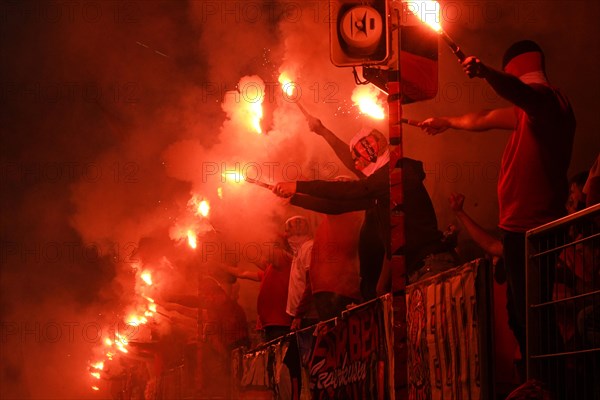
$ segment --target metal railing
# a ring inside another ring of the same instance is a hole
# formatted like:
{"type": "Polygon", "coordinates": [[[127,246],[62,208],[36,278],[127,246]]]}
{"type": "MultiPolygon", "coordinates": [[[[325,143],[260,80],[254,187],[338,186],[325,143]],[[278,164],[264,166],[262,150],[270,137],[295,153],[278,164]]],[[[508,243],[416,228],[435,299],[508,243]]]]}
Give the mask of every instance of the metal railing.
{"type": "Polygon", "coordinates": [[[527,366],[527,378],[537,379],[553,387],[557,399],[600,399],[600,204],[586,209],[531,230],[526,233],[526,242],[527,366]]]}

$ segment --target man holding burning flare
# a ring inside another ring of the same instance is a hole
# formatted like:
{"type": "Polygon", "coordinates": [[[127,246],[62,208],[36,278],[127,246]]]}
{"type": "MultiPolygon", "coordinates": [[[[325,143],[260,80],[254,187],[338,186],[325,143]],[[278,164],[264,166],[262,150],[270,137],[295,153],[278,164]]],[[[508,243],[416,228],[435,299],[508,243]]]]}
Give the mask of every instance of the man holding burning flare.
{"type": "MultiPolygon", "coordinates": [[[[450,128],[474,131],[483,131],[493,129],[513,130],[503,154],[498,183],[499,215],[499,226],[503,233],[503,254],[507,276],[507,305],[511,327],[519,343],[521,353],[524,358],[526,349],[525,256],[525,231],[566,215],[564,205],[568,195],[567,172],[570,161],[575,129],[575,117],[567,98],[556,88],[549,84],[545,72],[544,55],[541,49],[535,42],[524,40],[511,45],[503,57],[503,70],[499,71],[485,64],[475,56],[467,57],[461,64],[467,76],[482,78],[502,97],[512,103],[512,107],[483,111],[454,117],[430,118],[420,124],[421,128],[430,135],[436,135],[450,128]]],[[[541,282],[542,301],[551,300],[553,281],[553,271],[544,271],[542,275],[548,275],[548,282],[541,282]]]]}
{"type": "MultiPolygon", "coordinates": [[[[373,129],[362,129],[352,139],[349,146],[323,125],[319,119],[309,114],[302,108],[311,130],[325,139],[345,166],[361,179],[350,181],[326,181],[322,180],[289,182],[278,182],[272,191],[280,197],[291,197],[297,194],[303,194],[318,198],[341,201],[347,205],[349,201],[357,204],[371,204],[366,211],[359,238],[359,259],[361,283],[361,293],[365,302],[389,291],[391,282],[390,260],[394,252],[403,250],[406,258],[406,267],[409,274],[425,269],[440,270],[448,268],[455,264],[451,255],[447,253],[448,247],[442,242],[443,236],[437,227],[437,220],[431,200],[423,183],[425,177],[422,162],[407,158],[398,161],[402,166],[405,195],[403,207],[405,214],[406,244],[404,249],[392,249],[391,245],[389,168],[390,156],[387,138],[380,132],[373,129]]],[[[348,207],[344,212],[351,211],[348,207]]]]}

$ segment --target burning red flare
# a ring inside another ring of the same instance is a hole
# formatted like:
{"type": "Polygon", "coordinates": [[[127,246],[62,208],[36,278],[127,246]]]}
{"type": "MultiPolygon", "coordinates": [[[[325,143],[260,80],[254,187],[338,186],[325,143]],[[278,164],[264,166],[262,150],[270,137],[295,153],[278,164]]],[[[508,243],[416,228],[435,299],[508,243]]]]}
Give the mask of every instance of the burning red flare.
{"type": "Polygon", "coordinates": [[[221,177],[229,183],[233,182],[234,183],[238,184],[243,183],[245,182],[245,178],[243,174],[241,172],[233,171],[229,171],[227,172],[223,172],[221,177]]]}
{"type": "Polygon", "coordinates": [[[235,112],[252,131],[261,134],[262,132],[261,121],[263,117],[263,113],[262,104],[265,98],[265,83],[257,76],[245,77],[241,78],[238,84],[238,89],[241,101],[238,102],[237,110],[235,112]]]}
{"type": "Polygon", "coordinates": [[[289,97],[292,97],[294,94],[296,85],[294,81],[289,77],[288,73],[284,71],[279,75],[278,80],[281,86],[282,91],[289,97]]]}
{"type": "Polygon", "coordinates": [[[208,201],[207,200],[203,200],[199,203],[198,208],[198,213],[204,217],[207,217],[209,213],[210,209],[210,206],[208,201]]]}
{"type": "Polygon", "coordinates": [[[201,199],[199,195],[194,194],[187,204],[193,211],[195,215],[204,217],[208,217],[210,210],[210,203],[205,199],[201,199]]]}
{"type": "Polygon", "coordinates": [[[446,42],[453,52],[461,62],[465,60],[466,57],[458,45],[445,33],[441,25],[441,19],[440,6],[438,2],[434,0],[422,0],[420,1],[409,1],[405,2],[407,10],[417,17],[421,21],[429,26],[440,35],[441,38],[446,42]]]}
{"type": "Polygon", "coordinates": [[[414,15],[421,21],[429,26],[437,32],[440,33],[442,32],[442,28],[440,20],[440,6],[438,2],[434,0],[423,0],[419,1],[405,1],[406,9],[414,15]]]}
{"type": "Polygon", "coordinates": [[[187,232],[187,236],[188,244],[192,249],[196,249],[197,247],[197,238],[195,232],[191,230],[188,230],[187,232]]]}
{"type": "Polygon", "coordinates": [[[96,363],[91,365],[91,366],[93,369],[102,370],[104,369],[104,362],[102,361],[100,361],[96,363]]]}
{"type": "Polygon", "coordinates": [[[124,353],[128,353],[128,351],[126,347],[128,345],[128,341],[126,337],[117,333],[115,333],[115,339],[114,344],[117,348],[120,351],[124,353]]]}
{"type": "Polygon", "coordinates": [[[379,98],[379,91],[374,85],[365,85],[363,86],[357,86],[352,93],[352,99],[359,108],[362,113],[376,119],[380,119],[381,120],[385,118],[385,110],[381,100],[379,98]]]}
{"type": "Polygon", "coordinates": [[[151,286],[153,283],[151,274],[149,271],[145,271],[141,273],[140,278],[149,286],[151,286]]]}
{"type": "Polygon", "coordinates": [[[248,112],[250,116],[251,124],[252,128],[258,133],[262,133],[261,121],[263,117],[262,101],[258,102],[248,104],[248,112]]]}

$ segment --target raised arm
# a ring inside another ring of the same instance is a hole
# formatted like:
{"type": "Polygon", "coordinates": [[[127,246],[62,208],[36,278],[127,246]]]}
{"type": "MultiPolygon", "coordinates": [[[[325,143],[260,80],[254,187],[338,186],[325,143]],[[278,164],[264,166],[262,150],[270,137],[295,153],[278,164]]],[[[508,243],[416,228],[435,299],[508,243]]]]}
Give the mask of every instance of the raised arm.
{"type": "Polygon", "coordinates": [[[504,129],[511,130],[515,128],[516,122],[516,118],[513,107],[508,107],[499,109],[485,110],[477,112],[465,114],[461,116],[447,117],[439,117],[429,118],[421,122],[419,125],[427,134],[434,135],[441,133],[450,128],[463,130],[476,131],[484,131],[492,129],[504,129]]]}
{"type": "Polygon", "coordinates": [[[324,199],[343,200],[355,200],[359,199],[368,200],[375,200],[388,194],[389,190],[389,179],[387,165],[379,169],[374,173],[365,179],[350,181],[325,181],[321,180],[288,182],[280,182],[274,185],[273,192],[280,197],[290,197],[296,193],[300,193],[324,199]]]}
{"type": "Polygon", "coordinates": [[[485,79],[498,95],[520,108],[524,110],[526,114],[533,115],[544,110],[547,110],[549,97],[544,96],[543,92],[537,90],[532,86],[525,83],[515,76],[498,70],[485,64],[477,57],[471,56],[466,58],[462,64],[463,69],[470,78],[477,77],[485,79]]]}
{"type": "Polygon", "coordinates": [[[296,194],[290,198],[290,204],[309,210],[325,214],[333,215],[337,215],[349,212],[370,209],[376,205],[376,201],[373,199],[341,200],[325,199],[302,194],[296,194]]]}
{"type": "Polygon", "coordinates": [[[335,153],[340,161],[351,171],[359,177],[364,177],[365,175],[355,167],[354,161],[350,153],[348,145],[334,134],[332,131],[325,127],[319,119],[307,113],[306,117],[310,130],[324,138],[335,153]]]}

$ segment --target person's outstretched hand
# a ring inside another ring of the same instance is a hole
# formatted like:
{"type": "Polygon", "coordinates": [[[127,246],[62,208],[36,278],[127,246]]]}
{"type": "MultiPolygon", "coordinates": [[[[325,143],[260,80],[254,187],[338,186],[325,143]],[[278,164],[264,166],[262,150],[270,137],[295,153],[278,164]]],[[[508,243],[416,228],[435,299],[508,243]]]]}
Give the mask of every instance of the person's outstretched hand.
{"type": "Polygon", "coordinates": [[[273,191],[277,196],[285,198],[288,198],[292,196],[296,193],[296,182],[279,182],[273,187],[273,191]]]}
{"type": "Polygon", "coordinates": [[[480,78],[484,78],[488,71],[488,70],[484,63],[478,58],[473,56],[468,56],[461,64],[464,71],[469,78],[479,77],[480,78]]]}
{"type": "Polygon", "coordinates": [[[444,118],[439,118],[433,117],[435,118],[429,118],[419,123],[418,126],[429,135],[436,135],[443,132],[451,127],[449,121],[444,118]]]}
{"type": "Polygon", "coordinates": [[[321,135],[323,131],[325,128],[320,119],[317,118],[307,113],[306,117],[308,124],[310,130],[315,133],[319,135],[321,135]]]}

